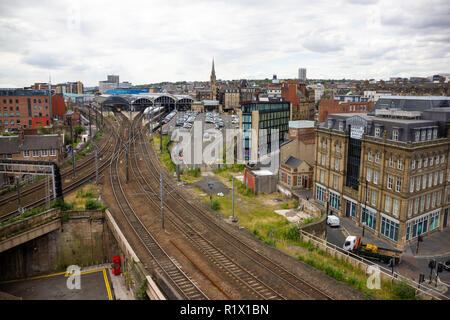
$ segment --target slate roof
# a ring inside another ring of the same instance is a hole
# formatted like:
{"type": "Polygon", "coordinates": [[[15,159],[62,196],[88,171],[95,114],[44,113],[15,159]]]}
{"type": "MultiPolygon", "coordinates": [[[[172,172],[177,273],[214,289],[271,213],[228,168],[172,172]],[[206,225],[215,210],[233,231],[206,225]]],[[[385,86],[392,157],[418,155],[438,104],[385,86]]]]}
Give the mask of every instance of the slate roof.
{"type": "Polygon", "coordinates": [[[302,162],[303,161],[292,156],[290,156],[285,160],[284,164],[292,168],[297,168],[302,162]]]}
{"type": "Polygon", "coordinates": [[[50,135],[25,135],[22,144],[19,145],[19,136],[0,136],[0,154],[15,154],[27,150],[57,149],[61,148],[62,142],[62,136],[60,137],[55,134],[50,135]]]}

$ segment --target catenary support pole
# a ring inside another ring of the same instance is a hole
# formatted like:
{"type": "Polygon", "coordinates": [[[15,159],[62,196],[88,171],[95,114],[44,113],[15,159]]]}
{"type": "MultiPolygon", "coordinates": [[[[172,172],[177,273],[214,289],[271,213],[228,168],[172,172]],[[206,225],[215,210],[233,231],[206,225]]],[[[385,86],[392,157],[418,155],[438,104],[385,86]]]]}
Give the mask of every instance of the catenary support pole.
{"type": "Polygon", "coordinates": [[[22,206],[21,204],[20,187],[20,182],[19,177],[16,177],[17,184],[18,200],[18,211],[19,213],[23,212],[22,206]]]}
{"type": "Polygon", "coordinates": [[[163,181],[163,177],[162,173],[160,173],[161,195],[160,197],[161,201],[161,211],[162,227],[163,231],[165,229],[164,222],[164,196],[163,181]]]}

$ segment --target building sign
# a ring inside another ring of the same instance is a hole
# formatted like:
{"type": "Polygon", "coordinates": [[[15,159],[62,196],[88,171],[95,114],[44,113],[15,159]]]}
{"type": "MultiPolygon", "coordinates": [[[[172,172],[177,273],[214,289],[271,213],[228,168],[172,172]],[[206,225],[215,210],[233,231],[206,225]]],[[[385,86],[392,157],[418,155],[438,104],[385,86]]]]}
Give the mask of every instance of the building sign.
{"type": "Polygon", "coordinates": [[[352,126],[351,128],[350,137],[354,139],[361,139],[364,132],[364,127],[354,127],[352,126]]]}
{"type": "Polygon", "coordinates": [[[359,116],[354,116],[350,118],[345,122],[351,127],[350,133],[350,137],[354,139],[361,139],[365,129],[367,126],[367,121],[361,117],[359,116]]]}

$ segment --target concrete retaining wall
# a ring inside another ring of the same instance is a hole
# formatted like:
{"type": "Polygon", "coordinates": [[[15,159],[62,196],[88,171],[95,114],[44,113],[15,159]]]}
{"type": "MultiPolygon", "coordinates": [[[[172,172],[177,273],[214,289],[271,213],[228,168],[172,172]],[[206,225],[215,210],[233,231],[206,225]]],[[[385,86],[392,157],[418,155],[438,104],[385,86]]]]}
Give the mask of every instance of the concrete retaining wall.
{"type": "Polygon", "coordinates": [[[141,262],[118,226],[108,208],[105,212],[106,221],[109,228],[117,241],[120,250],[121,264],[121,269],[125,274],[127,284],[132,293],[146,280],[146,293],[151,300],[165,300],[166,298],[157,285],[158,279],[157,275],[150,273],[141,262]]]}
{"type": "MultiPolygon", "coordinates": [[[[61,222],[61,227],[56,230],[0,253],[0,281],[28,277],[60,271],[64,271],[68,266],[73,264],[83,266],[112,262],[112,256],[118,252],[117,244],[106,223],[102,213],[97,211],[91,212],[87,211],[63,212],[57,211],[58,218],[53,220],[61,222]]],[[[25,226],[35,225],[40,221],[51,218],[56,212],[47,212],[22,221],[18,221],[19,225],[25,226]]],[[[9,225],[10,231],[15,229],[17,225],[9,225]]]]}
{"type": "Polygon", "coordinates": [[[304,231],[312,234],[319,238],[324,239],[326,238],[326,214],[323,214],[319,208],[315,205],[309,201],[305,199],[299,198],[299,205],[303,205],[306,209],[311,211],[315,213],[317,215],[321,214],[321,216],[320,220],[301,227],[300,226],[300,231],[304,231]]]}

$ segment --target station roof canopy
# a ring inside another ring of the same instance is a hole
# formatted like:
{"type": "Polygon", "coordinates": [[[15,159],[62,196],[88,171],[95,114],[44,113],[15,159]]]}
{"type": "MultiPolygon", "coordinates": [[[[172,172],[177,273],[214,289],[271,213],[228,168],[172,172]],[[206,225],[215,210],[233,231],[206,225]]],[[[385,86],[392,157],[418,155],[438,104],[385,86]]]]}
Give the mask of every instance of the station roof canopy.
{"type": "Polygon", "coordinates": [[[128,106],[130,103],[131,102],[127,99],[123,97],[119,96],[108,96],[103,102],[102,101],[103,105],[112,106],[124,106],[122,105],[128,106]]]}

